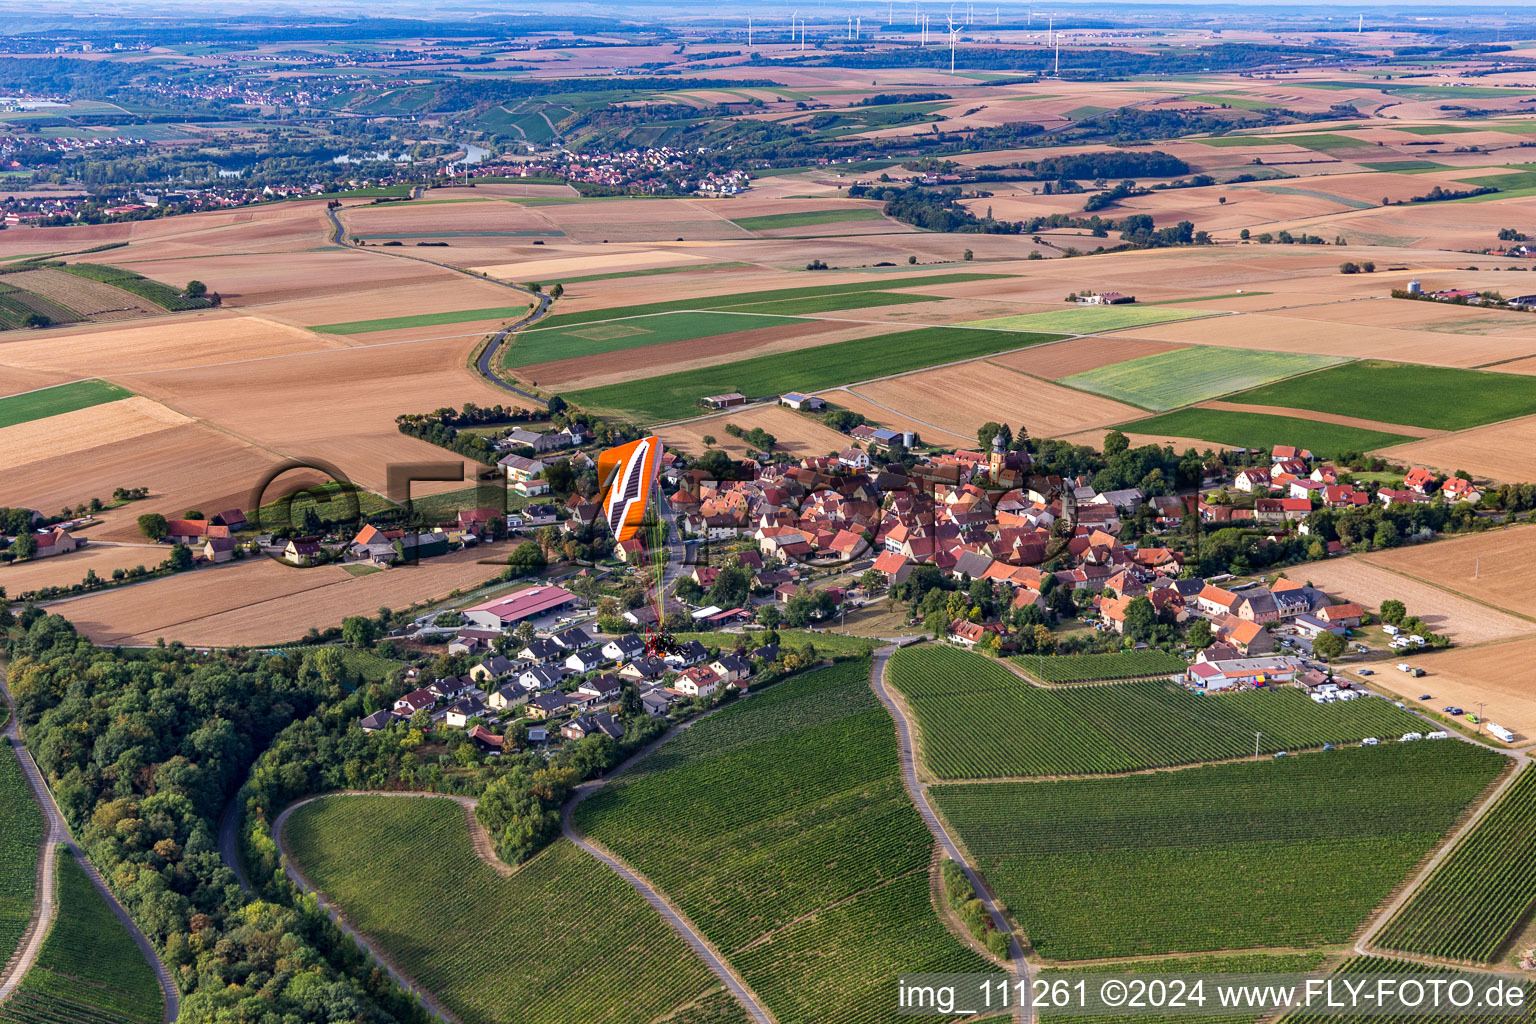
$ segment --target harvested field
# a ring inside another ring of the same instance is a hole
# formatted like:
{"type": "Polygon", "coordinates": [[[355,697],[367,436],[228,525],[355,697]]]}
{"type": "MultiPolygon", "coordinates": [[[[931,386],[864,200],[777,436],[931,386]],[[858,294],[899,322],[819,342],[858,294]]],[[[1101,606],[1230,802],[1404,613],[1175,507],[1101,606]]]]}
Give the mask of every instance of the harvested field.
{"type": "Polygon", "coordinates": [[[1536,635],[1476,647],[1433,652],[1432,656],[1414,655],[1414,664],[1427,670],[1423,680],[1409,680],[1390,670],[1391,660],[1375,664],[1377,675],[1370,683],[1399,690],[1404,703],[1439,718],[1443,707],[1456,706],[1476,712],[1479,702],[1484,702],[1484,720],[1505,726],[1516,734],[1516,746],[1526,746],[1536,739],[1536,683],[1529,669],[1536,657],[1536,635]],[[1432,701],[1423,702],[1416,700],[1424,691],[1433,693],[1432,701]]]}
{"type": "Polygon", "coordinates": [[[1536,528],[1523,526],[1441,540],[1431,543],[1376,552],[1362,557],[1369,563],[1412,576],[1424,582],[1451,589],[1470,599],[1536,619],[1536,591],[1532,591],[1530,566],[1536,558],[1536,528]]]}
{"type": "Polygon", "coordinates": [[[599,255],[558,257],[474,267],[476,271],[493,277],[520,282],[537,281],[555,281],[564,276],[574,276],[613,271],[698,263],[702,261],[702,257],[689,251],[644,249],[639,251],[608,253],[599,255]]]}
{"type": "Polygon", "coordinates": [[[70,367],[80,376],[147,373],[170,368],[211,365],[335,347],[341,343],[282,323],[225,311],[178,315],[173,329],[163,324],[130,326],[102,326],[50,332],[45,336],[33,336],[0,343],[0,364],[27,369],[70,367]]]}
{"type": "Polygon", "coordinates": [[[119,320],[165,314],[165,310],[146,299],[110,285],[55,269],[42,269],[5,275],[4,283],[26,289],[77,314],[84,319],[97,322],[119,320]]]}
{"type": "Polygon", "coordinates": [[[732,423],[746,431],[761,427],[777,439],[776,453],[782,453],[796,459],[827,454],[848,446],[847,436],[820,423],[818,419],[781,406],[774,405],[747,409],[713,418],[672,425],[662,429],[660,434],[666,444],[690,455],[701,454],[708,447],[720,448],[736,458],[744,457],[752,449],[743,441],[726,433],[725,426],[732,423]],[[702,439],[706,434],[715,437],[714,445],[706,445],[702,439]]]}
{"type": "MultiPolygon", "coordinates": [[[[976,361],[857,386],[851,393],[920,421],[974,438],[977,428],[986,421],[1024,423],[1032,436],[1058,436],[1120,421],[1137,415],[1132,406],[1077,392],[1018,374],[1004,373],[982,361],[976,361]]],[[[835,393],[828,400],[840,401],[835,393]]]]}
{"type": "MultiPolygon", "coordinates": [[[[454,275],[454,280],[436,280],[373,290],[261,305],[258,315],[303,327],[320,324],[410,316],[467,310],[520,305],[526,310],[526,297],[493,283],[473,279],[463,275],[454,275]]],[[[452,332],[430,331],[432,335],[452,332]]]]}
{"type": "MultiPolygon", "coordinates": [[[[1132,447],[1155,445],[1161,447],[1172,446],[1179,454],[1192,448],[1198,452],[1228,450],[1239,446],[1212,442],[1207,440],[1156,433],[1144,433],[1121,429],[1132,447]]],[[[1101,449],[1107,429],[1085,431],[1059,438],[1073,444],[1086,445],[1101,449]]]]}
{"type": "Polygon", "coordinates": [[[273,302],[332,297],[343,303],[349,294],[430,282],[446,284],[464,276],[455,271],[419,261],[385,255],[390,250],[325,248],[318,251],[298,251],[282,254],[222,251],[198,256],[195,260],[182,257],[151,261],[129,262],[119,258],[119,264],[151,278],[180,287],[193,269],[210,290],[221,295],[224,307],[249,306],[273,302]]]}
{"type": "Polygon", "coordinates": [[[1502,639],[1536,632],[1536,623],[1484,606],[1431,585],[1372,564],[1366,559],[1374,556],[1355,555],[1321,562],[1310,563],[1297,575],[1339,600],[1357,601],[1369,609],[1378,609],[1382,600],[1393,599],[1404,602],[1410,615],[1419,617],[1432,631],[1449,636],[1455,643],[1464,645],[1502,639]]]}
{"type": "Polygon", "coordinates": [[[690,241],[751,237],[724,215],[731,208],[722,201],[698,199],[597,199],[537,207],[538,211],[553,225],[575,240],[593,242],[690,241]]]}
{"type": "MultiPolygon", "coordinates": [[[[142,540],[140,544],[92,543],[72,553],[0,566],[0,584],[15,601],[24,593],[46,586],[61,586],[79,583],[91,569],[101,578],[110,578],[113,568],[129,569],[141,565],[152,570],[170,554],[167,546],[152,545],[142,540]]],[[[90,538],[94,530],[87,530],[77,536],[90,538]]]]}
{"type": "Polygon", "coordinates": [[[830,405],[863,414],[868,420],[888,429],[915,432],[924,442],[945,447],[964,447],[975,444],[975,434],[965,435],[956,427],[948,427],[936,422],[923,422],[895,410],[866,399],[854,392],[846,390],[835,390],[820,393],[830,405]]]}
{"type": "Polygon", "coordinates": [[[192,422],[190,418],[143,397],[135,396],[0,428],[0,469],[6,470],[43,459],[60,459],[82,450],[103,445],[116,444],[169,427],[192,422]]]}
{"type": "Polygon", "coordinates": [[[1359,325],[1346,330],[1320,330],[1317,321],[1275,314],[1258,313],[1137,329],[1126,334],[1129,338],[1352,357],[1390,359],[1444,366],[1472,367],[1498,360],[1536,354],[1536,339],[1490,338],[1465,338],[1448,345],[1446,338],[1435,333],[1359,325]]]}
{"type": "Polygon", "coordinates": [[[1529,416],[1405,444],[1382,450],[1385,456],[1434,468],[1450,474],[1461,468],[1477,477],[1504,482],[1519,483],[1536,481],[1536,416],[1529,416]]]}
{"type": "Polygon", "coordinates": [[[1141,341],[1119,338],[1081,338],[1055,344],[1041,346],[991,358],[990,362],[1035,376],[1053,380],[1120,362],[1176,350],[1185,346],[1169,343],[1141,341]]]}
{"type": "Polygon", "coordinates": [[[498,575],[497,565],[477,564],[481,558],[503,563],[509,545],[486,545],[408,566],[354,578],[338,565],[299,569],[262,558],[186,573],[138,586],[93,595],[53,606],[96,642],[105,644],[148,645],[162,636],[195,645],[255,645],[298,639],[311,627],[337,626],[346,615],[374,614],[379,606],[405,607],[414,601],[443,597],[455,589],[471,589],[498,575]]]}
{"type": "Polygon", "coordinates": [[[472,196],[469,201],[452,202],[394,203],[349,207],[342,219],[349,233],[362,238],[406,238],[418,233],[487,233],[548,230],[552,225],[534,208],[491,198],[481,200],[472,196]]]}

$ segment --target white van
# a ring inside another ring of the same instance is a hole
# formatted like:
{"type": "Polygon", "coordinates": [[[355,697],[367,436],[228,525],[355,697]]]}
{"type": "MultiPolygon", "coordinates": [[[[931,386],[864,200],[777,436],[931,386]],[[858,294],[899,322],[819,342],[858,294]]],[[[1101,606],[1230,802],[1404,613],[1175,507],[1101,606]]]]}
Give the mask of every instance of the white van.
{"type": "Polygon", "coordinates": [[[1407,663],[1399,663],[1395,666],[1398,671],[1406,673],[1412,673],[1412,666],[1407,663]]]}
{"type": "Polygon", "coordinates": [[[1361,740],[1361,746],[1374,746],[1379,745],[1380,742],[1378,738],[1374,737],[1369,737],[1361,740]]]}

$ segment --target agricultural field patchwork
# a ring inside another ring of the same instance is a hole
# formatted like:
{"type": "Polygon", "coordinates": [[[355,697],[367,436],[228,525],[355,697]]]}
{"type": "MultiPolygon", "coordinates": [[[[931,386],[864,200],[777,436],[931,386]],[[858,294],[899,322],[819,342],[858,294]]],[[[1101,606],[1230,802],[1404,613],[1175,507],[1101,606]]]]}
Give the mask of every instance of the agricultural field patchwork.
{"type": "Polygon", "coordinates": [[[96,378],[0,398],[0,428],[12,426],[132,397],[133,391],[96,378]]]}
{"type": "Polygon", "coordinates": [[[1381,948],[1457,960],[1493,962],[1536,902],[1536,773],[1527,768],[1402,908],[1375,939],[1381,948]]]}
{"type": "Polygon", "coordinates": [[[1305,947],[1342,942],[1432,847],[1506,764],[1499,755],[1469,744],[1447,741],[1351,748],[1270,760],[1206,766],[1118,779],[948,785],[929,790],[1039,954],[1061,960],[1225,949],[1305,947]]]}
{"type": "Polygon", "coordinates": [[[1057,340],[1058,336],[997,331],[922,328],[812,347],[801,351],[763,356],[630,382],[575,391],[565,396],[568,401],[590,409],[610,411],[651,422],[683,418],[705,412],[697,403],[703,396],[738,391],[750,397],[780,394],[788,390],[817,391],[877,377],[1057,340]]]}
{"type": "MultiPolygon", "coordinates": [[[[1292,445],[1310,450],[1326,459],[1348,452],[1365,452],[1412,440],[1404,435],[1283,415],[1195,407],[1182,409],[1121,425],[1123,430],[1143,434],[1195,438],[1219,444],[1268,450],[1276,445],[1292,445]]],[[[1253,392],[1232,397],[1247,401],[1253,392]]]]}
{"type": "Polygon", "coordinates": [[[500,876],[471,849],[464,808],[451,800],[338,795],[297,807],[285,827],[284,838],[302,872],[360,928],[467,1024],[489,1024],[509,1020],[563,1024],[571,1020],[621,1022],[659,1017],[715,988],[713,976],[637,892],[607,868],[565,840],[555,842],[509,877],[500,876]],[[379,878],[408,876],[426,862],[434,865],[434,883],[421,886],[378,886],[379,878]]]}
{"type": "Polygon", "coordinates": [[[1345,414],[1386,423],[1395,423],[1441,430],[1460,430],[1536,412],[1536,376],[1368,360],[1350,363],[1233,395],[1233,402],[1345,414]]]}
{"type": "Polygon", "coordinates": [[[1277,379],[1342,363],[1342,358],[1315,355],[1197,346],[1112,364],[1062,378],[1058,383],[1156,411],[1163,411],[1204,401],[1277,379]]]}
{"type": "Polygon", "coordinates": [[[1039,331],[1069,334],[1090,334],[1147,326],[1213,315],[1218,311],[1204,310],[1186,311],[1135,305],[1087,305],[1064,310],[999,317],[965,322],[958,326],[1002,330],[1039,331]]]}
{"type": "Polygon", "coordinates": [[[577,808],[576,827],[641,870],[678,905],[735,966],[783,1024],[869,1021],[885,979],[899,971],[981,971],[987,963],[949,934],[931,909],[928,871],[935,844],[901,782],[893,723],[869,687],[869,660],[858,658],[783,681],[700,722],[663,745],[577,808]]]}
{"type": "MultiPolygon", "coordinates": [[[[43,825],[41,813],[10,744],[0,742],[0,820],[6,823],[0,834],[0,956],[8,959],[22,938],[32,914],[43,825]]],[[[8,718],[9,708],[0,707],[0,722],[8,718]]]]}
{"type": "MultiPolygon", "coordinates": [[[[1384,700],[1371,698],[1320,706],[1294,687],[1223,694],[1198,694],[1176,683],[1154,680],[1060,689],[1034,686],[985,656],[947,647],[923,645],[898,651],[889,662],[889,677],[916,716],[923,762],[932,775],[945,779],[1117,773],[1253,755],[1255,731],[1262,732],[1260,750],[1267,753],[1401,734],[1418,726],[1418,720],[1384,700]]],[[[1051,672],[1026,656],[1018,662],[1031,673],[1051,672]]]]}
{"type": "Polygon", "coordinates": [[[68,850],[57,849],[57,875],[58,914],[33,966],[12,999],[0,1005],[0,1021],[16,1024],[71,1024],[82,1021],[109,1021],[113,1024],[160,1024],[165,1005],[153,970],[135,941],[68,850]]]}

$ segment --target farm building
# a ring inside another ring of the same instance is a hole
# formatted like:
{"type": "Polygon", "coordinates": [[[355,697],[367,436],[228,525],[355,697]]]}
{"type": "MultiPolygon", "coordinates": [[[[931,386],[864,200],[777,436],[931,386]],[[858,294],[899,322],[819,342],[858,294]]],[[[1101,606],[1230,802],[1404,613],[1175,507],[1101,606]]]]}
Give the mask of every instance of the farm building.
{"type": "Polygon", "coordinates": [[[701,399],[702,403],[712,408],[719,409],[730,408],[745,405],[747,401],[745,395],[735,392],[705,397],[701,399]]]}
{"type": "Polygon", "coordinates": [[[534,618],[572,607],[579,601],[576,595],[558,586],[535,586],[502,598],[498,598],[467,608],[463,613],[470,624],[490,629],[508,629],[527,619],[534,618]]]}
{"type": "Polygon", "coordinates": [[[787,392],[780,397],[781,404],[800,411],[820,412],[825,410],[826,404],[823,399],[813,396],[797,392],[787,392]]]}

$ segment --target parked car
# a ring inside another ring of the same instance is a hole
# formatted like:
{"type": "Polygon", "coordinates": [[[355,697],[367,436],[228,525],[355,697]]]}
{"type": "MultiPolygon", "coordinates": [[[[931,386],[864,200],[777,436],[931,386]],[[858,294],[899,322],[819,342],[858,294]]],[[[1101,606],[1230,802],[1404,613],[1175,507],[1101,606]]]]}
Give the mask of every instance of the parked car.
{"type": "Polygon", "coordinates": [[[1458,706],[1452,705],[1443,709],[1444,713],[1449,715],[1456,716],[1464,714],[1464,709],[1458,706]]]}
{"type": "Polygon", "coordinates": [[[1423,694],[1419,699],[1422,701],[1429,701],[1433,699],[1431,694],[1423,694]]]}
{"type": "Polygon", "coordinates": [[[1361,741],[1361,746],[1374,746],[1379,745],[1380,741],[1377,737],[1368,737],[1361,741]]]}
{"type": "Polygon", "coordinates": [[[1362,668],[1358,670],[1360,675],[1365,676],[1371,676],[1375,674],[1373,669],[1367,668],[1362,668]]]}

